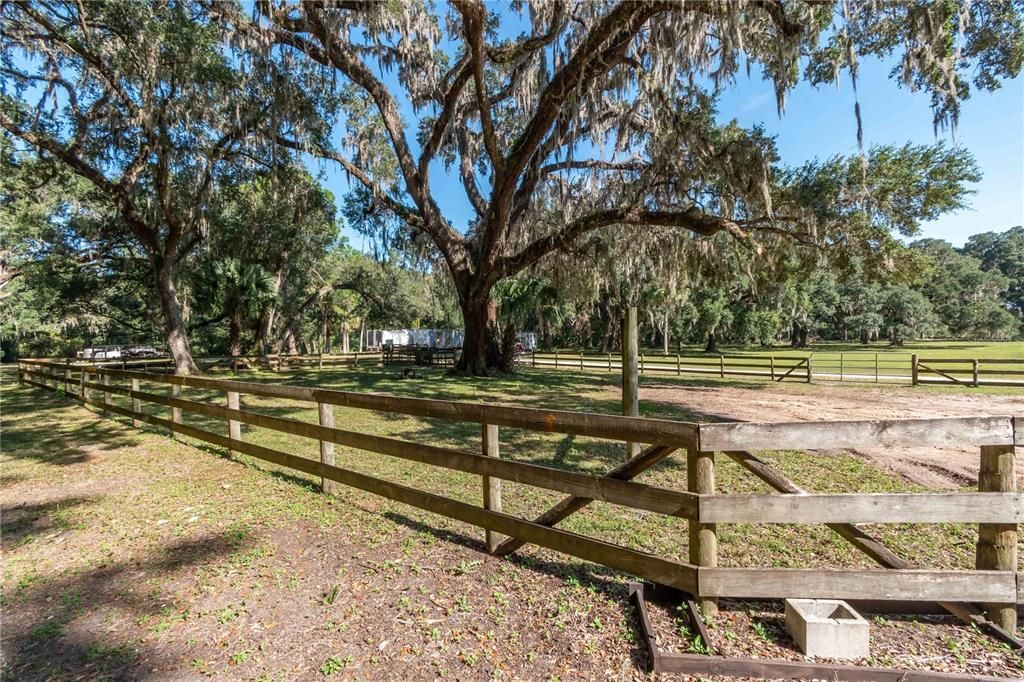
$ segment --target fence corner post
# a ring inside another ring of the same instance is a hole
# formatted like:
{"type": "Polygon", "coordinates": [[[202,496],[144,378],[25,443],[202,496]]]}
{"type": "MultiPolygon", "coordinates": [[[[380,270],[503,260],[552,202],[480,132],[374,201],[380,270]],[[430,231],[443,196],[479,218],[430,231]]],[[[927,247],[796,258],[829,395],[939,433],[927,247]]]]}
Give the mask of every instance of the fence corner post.
{"type": "MultiPolygon", "coordinates": [[[[229,438],[232,440],[241,441],[241,422],[236,420],[228,420],[229,438]]],[[[226,391],[226,401],[228,409],[235,410],[240,410],[240,396],[238,392],[234,391],[226,391]]],[[[234,456],[235,450],[229,447],[229,453],[234,456]]]]}
{"type": "MultiPolygon", "coordinates": [[[[919,362],[918,355],[915,353],[911,355],[911,370],[912,386],[918,385],[919,381],[919,362]]],[[[877,380],[877,353],[876,355],[876,382],[877,380]]]]}
{"type": "MultiPolygon", "coordinates": [[[[334,429],[334,418],[333,405],[318,402],[319,423],[322,427],[334,429]]],[[[335,457],[334,442],[320,440],[320,460],[322,464],[333,467],[335,464],[335,457]]],[[[321,477],[321,488],[323,493],[330,494],[334,492],[336,488],[336,483],[332,479],[321,477]]]]}
{"type": "MultiPolygon", "coordinates": [[[[484,508],[490,511],[502,513],[501,479],[485,475],[482,476],[483,502],[484,508]]],[[[499,434],[497,425],[487,424],[481,424],[482,454],[488,457],[500,457],[499,434]]],[[[504,539],[502,535],[490,530],[485,530],[486,543],[488,552],[493,554],[504,539]]]]}
{"type": "Polygon", "coordinates": [[[131,378],[131,406],[132,418],[131,422],[133,428],[141,428],[141,421],[135,416],[141,412],[141,400],[135,396],[140,392],[140,382],[138,378],[131,378]]]}
{"type": "MultiPolygon", "coordinates": [[[[1018,537],[1017,524],[979,524],[978,540],[976,547],[976,569],[981,570],[1013,571],[1017,569],[1017,549],[1018,537]]],[[[1014,444],[982,446],[978,488],[980,492],[990,492],[1013,493],[1016,489],[1014,444]]],[[[988,617],[995,623],[1009,632],[1016,632],[1017,624],[1016,603],[987,604],[988,617]]]]}
{"type": "MultiPolygon", "coordinates": [[[[717,567],[717,536],[715,524],[700,523],[692,519],[687,522],[689,539],[689,563],[701,567],[717,567]]],[[[713,495],[715,491],[715,453],[698,451],[694,449],[687,449],[687,479],[689,492],[701,495],[713,495]]],[[[703,598],[698,593],[697,598],[704,616],[713,617],[717,612],[719,606],[716,598],[703,598]]]]}

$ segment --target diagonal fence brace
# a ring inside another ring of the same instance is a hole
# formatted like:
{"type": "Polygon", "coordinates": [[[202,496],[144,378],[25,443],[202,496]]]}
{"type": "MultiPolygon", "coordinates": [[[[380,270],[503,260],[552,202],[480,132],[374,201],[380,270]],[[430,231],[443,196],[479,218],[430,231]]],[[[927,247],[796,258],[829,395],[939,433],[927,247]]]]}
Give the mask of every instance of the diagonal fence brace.
{"type": "MultiPolygon", "coordinates": [[[[678,449],[677,446],[653,445],[648,447],[635,456],[605,474],[603,478],[623,480],[630,480],[666,458],[678,449]]],[[[594,499],[570,495],[537,517],[534,523],[546,526],[553,526],[589,505],[594,499]]],[[[493,552],[496,556],[505,556],[514,552],[527,543],[512,536],[499,544],[493,552]]]]}

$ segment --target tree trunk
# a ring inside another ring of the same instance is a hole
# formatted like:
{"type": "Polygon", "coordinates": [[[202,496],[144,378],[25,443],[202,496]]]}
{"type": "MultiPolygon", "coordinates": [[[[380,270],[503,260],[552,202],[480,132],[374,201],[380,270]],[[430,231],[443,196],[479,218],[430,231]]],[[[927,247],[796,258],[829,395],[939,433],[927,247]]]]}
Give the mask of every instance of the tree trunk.
{"type": "Polygon", "coordinates": [[[342,326],[341,331],[342,353],[347,354],[350,352],[350,331],[349,326],[346,321],[342,326]]]}
{"type": "Polygon", "coordinates": [[[360,317],[359,341],[358,350],[360,353],[364,351],[365,337],[365,317],[360,317]]]}
{"type": "Polygon", "coordinates": [[[242,326],[240,318],[236,316],[231,316],[229,323],[229,341],[228,346],[229,354],[233,357],[241,354],[241,340],[242,326]]]}
{"type": "Polygon", "coordinates": [[[489,376],[497,370],[500,351],[498,346],[497,315],[496,303],[490,298],[490,287],[483,291],[476,289],[467,296],[460,296],[460,305],[463,314],[464,328],[464,338],[462,351],[456,370],[461,373],[474,376],[489,376]]]}
{"type": "Polygon", "coordinates": [[[666,356],[669,354],[670,344],[670,316],[669,311],[667,307],[664,314],[662,338],[663,344],[663,352],[666,356]]]}
{"type": "Polygon", "coordinates": [[[165,265],[157,271],[156,282],[164,325],[165,338],[175,366],[175,374],[182,375],[189,375],[199,371],[192,356],[187,336],[187,331],[182,314],[180,303],[177,298],[172,265],[165,265]]]}
{"type": "Polygon", "coordinates": [[[715,331],[711,331],[708,335],[708,338],[706,346],[705,351],[710,353],[714,352],[718,352],[719,349],[717,335],[715,331]]]}

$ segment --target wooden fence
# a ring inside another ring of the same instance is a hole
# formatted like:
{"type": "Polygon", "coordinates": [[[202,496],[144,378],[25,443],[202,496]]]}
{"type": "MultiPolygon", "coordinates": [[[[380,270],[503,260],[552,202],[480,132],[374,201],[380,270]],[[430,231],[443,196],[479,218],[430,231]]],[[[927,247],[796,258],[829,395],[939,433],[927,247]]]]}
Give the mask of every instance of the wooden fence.
{"type": "MultiPolygon", "coordinates": [[[[776,382],[789,381],[807,382],[827,381],[866,383],[941,384],[972,386],[1012,386],[1024,388],[1024,359],[926,359],[912,353],[834,352],[813,352],[804,357],[745,354],[687,356],[680,354],[639,354],[639,373],[659,375],[757,378],[776,382]]],[[[621,372],[621,361],[618,355],[558,350],[550,352],[537,352],[524,356],[523,363],[529,366],[569,370],[604,370],[610,372],[621,372]]]]}
{"type": "Polygon", "coordinates": [[[689,423],[666,420],[407,397],[239,381],[37,361],[19,362],[19,380],[126,418],[135,426],[145,423],[321,478],[324,489],[340,483],[487,530],[489,550],[504,556],[528,542],[698,595],[709,610],[718,598],[833,598],[938,602],[964,620],[980,624],[1013,640],[1018,598],[1017,526],[1024,518],[1024,496],[1016,492],[1014,445],[1024,445],[1024,419],[993,417],[797,423],[689,423]],[[751,452],[755,450],[780,451],[899,446],[946,446],[956,444],[980,448],[981,473],[978,493],[811,494],[799,488],[751,452]],[[723,567],[717,566],[717,523],[825,524],[887,570],[723,567]],[[690,525],[689,561],[655,555],[556,528],[557,523],[596,500],[642,511],[686,518],[690,525]],[[508,427],[648,444],[640,453],[600,476],[501,459],[499,429],[508,427]],[[855,523],[979,523],[976,571],[917,570],[855,523]],[[335,444],[481,476],[484,503],[481,507],[346,469],[334,461],[335,444]],[[333,406],[480,424],[480,448],[472,452],[335,428],[333,406]],[[502,513],[501,479],[568,494],[561,502],[533,520],[502,513]],[[715,485],[715,454],[720,451],[782,494],[719,495],[715,485]],[[241,437],[241,423],[319,441],[320,461],[247,442],[241,437]],[[631,480],[678,450],[686,453],[689,483],[686,491],[638,483],[631,480]],[[242,394],[317,404],[319,424],[240,408],[242,394]],[[184,412],[224,421],[223,434],[185,424],[184,412]],[[183,389],[224,392],[223,404],[184,398],[183,389]],[[169,409],[166,418],[142,412],[143,401],[169,409]],[[152,392],[154,386],[172,389],[170,396],[152,392]]]}

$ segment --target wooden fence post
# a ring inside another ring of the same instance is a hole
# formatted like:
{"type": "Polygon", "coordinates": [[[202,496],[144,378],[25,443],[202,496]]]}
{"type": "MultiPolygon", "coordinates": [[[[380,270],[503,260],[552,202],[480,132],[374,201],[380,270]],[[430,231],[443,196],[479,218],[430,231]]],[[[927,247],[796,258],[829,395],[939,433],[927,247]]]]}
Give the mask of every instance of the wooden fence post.
{"type": "Polygon", "coordinates": [[[554,352],[554,366],[556,370],[558,367],[558,352],[557,347],[554,352]]]}
{"type": "Polygon", "coordinates": [[[807,383],[813,383],[813,354],[809,354],[806,361],[807,375],[806,379],[807,383]]]}
{"type": "Polygon", "coordinates": [[[680,354],[676,353],[676,372],[677,376],[681,376],[681,361],[680,354]]]}
{"type": "MultiPolygon", "coordinates": [[[[637,308],[630,306],[625,312],[623,319],[621,357],[622,413],[626,416],[638,416],[638,339],[637,308]]],[[[626,458],[631,458],[640,453],[640,443],[626,442],[626,458]]]]}
{"type": "Polygon", "coordinates": [[[612,370],[612,354],[610,352],[607,354],[607,358],[608,370],[610,373],[612,370]]]}
{"type": "Polygon", "coordinates": [[[141,422],[134,415],[141,413],[141,400],[135,396],[140,390],[140,382],[138,378],[131,378],[131,390],[132,394],[131,403],[131,410],[133,415],[132,420],[132,428],[141,428],[141,422]]]}
{"type": "MultiPolygon", "coordinates": [[[[110,385],[110,378],[109,374],[104,373],[102,383],[106,388],[104,391],[103,403],[106,405],[112,404],[112,393],[108,390],[110,385]]],[[[107,414],[106,409],[103,413],[107,414]]]]}
{"type": "Polygon", "coordinates": [[[318,370],[322,371],[323,369],[323,353],[321,352],[318,356],[318,370]]]}
{"type": "MultiPolygon", "coordinates": [[[[84,403],[88,398],[88,390],[85,385],[85,382],[88,381],[88,375],[87,368],[83,365],[82,370],[80,378],[80,387],[79,395],[83,402],[84,403]]],[[[55,388],[56,386],[56,378],[55,380],[55,388]]]]}
{"type": "Polygon", "coordinates": [[[875,384],[879,383],[879,354],[876,352],[874,355],[875,380],[875,384]]]}
{"type": "MultiPolygon", "coordinates": [[[[318,403],[319,421],[320,425],[327,428],[334,428],[334,414],[332,405],[323,403],[318,403]]],[[[334,443],[320,440],[320,459],[321,463],[332,466],[335,464],[335,456],[334,443]]],[[[322,492],[329,494],[334,492],[336,487],[336,482],[322,477],[321,484],[322,492]]]]}
{"type": "MultiPolygon", "coordinates": [[[[919,382],[919,378],[918,355],[915,353],[911,355],[911,372],[912,386],[916,386],[919,382]]],[[[877,353],[876,355],[876,382],[877,380],[877,353]]]]}
{"type": "MultiPolygon", "coordinates": [[[[171,412],[172,422],[176,424],[182,424],[182,415],[181,408],[176,407],[172,407],[171,412]]],[[[181,399],[181,384],[171,384],[171,392],[172,398],[181,399]]],[[[173,437],[177,439],[181,438],[180,434],[176,433],[173,433],[173,437]]]]}
{"type": "MultiPolygon", "coordinates": [[[[703,524],[692,520],[688,522],[689,538],[689,563],[703,567],[717,567],[717,537],[715,524],[703,524]]],[[[701,452],[690,449],[687,452],[687,476],[689,492],[704,495],[713,495],[715,491],[715,452],[701,452]]],[[[698,601],[705,616],[712,617],[717,613],[717,599],[703,598],[698,594],[698,601]]]]}
{"type": "MultiPolygon", "coordinates": [[[[485,509],[496,512],[502,512],[501,479],[484,475],[482,479],[483,495],[483,504],[485,509]]],[[[500,457],[499,438],[498,426],[489,424],[481,424],[482,454],[489,457],[500,457]]],[[[505,537],[487,529],[485,533],[488,552],[493,553],[503,541],[505,537]]]]}
{"type": "Polygon", "coordinates": [[[639,356],[639,374],[643,374],[645,370],[645,363],[644,354],[640,353],[639,356]]]}
{"type": "MultiPolygon", "coordinates": [[[[226,391],[226,401],[228,409],[236,410],[240,410],[240,397],[238,392],[234,391],[226,391]]],[[[236,420],[228,420],[229,439],[233,440],[241,440],[241,422],[236,420]]],[[[233,449],[228,452],[234,453],[233,449]]]]}
{"type": "Polygon", "coordinates": [[[973,359],[973,386],[978,388],[979,384],[979,371],[980,361],[977,359],[973,359]]]}
{"type": "Polygon", "coordinates": [[[582,371],[584,368],[584,354],[582,351],[579,353],[580,359],[580,370],[582,371]]]}
{"type": "Polygon", "coordinates": [[[840,381],[844,381],[844,353],[840,352],[840,381]]]}
{"type": "MultiPolygon", "coordinates": [[[[980,524],[976,551],[976,569],[982,570],[1015,571],[1017,567],[1017,549],[1018,533],[1016,524],[980,524]]],[[[1016,488],[1014,445],[981,446],[981,461],[978,486],[979,492],[1014,492],[1016,488]]],[[[988,616],[995,623],[1009,632],[1016,632],[1017,622],[1016,604],[988,604],[988,616]]]]}
{"type": "Polygon", "coordinates": [[[69,385],[72,379],[72,375],[71,364],[69,360],[65,366],[64,373],[64,391],[65,397],[69,397],[70,395],[69,385]]]}
{"type": "Polygon", "coordinates": [[[725,360],[724,355],[720,355],[720,378],[725,378],[725,360]]]}
{"type": "Polygon", "coordinates": [[[774,356],[770,356],[770,376],[772,381],[775,381],[775,361],[774,356]]]}

